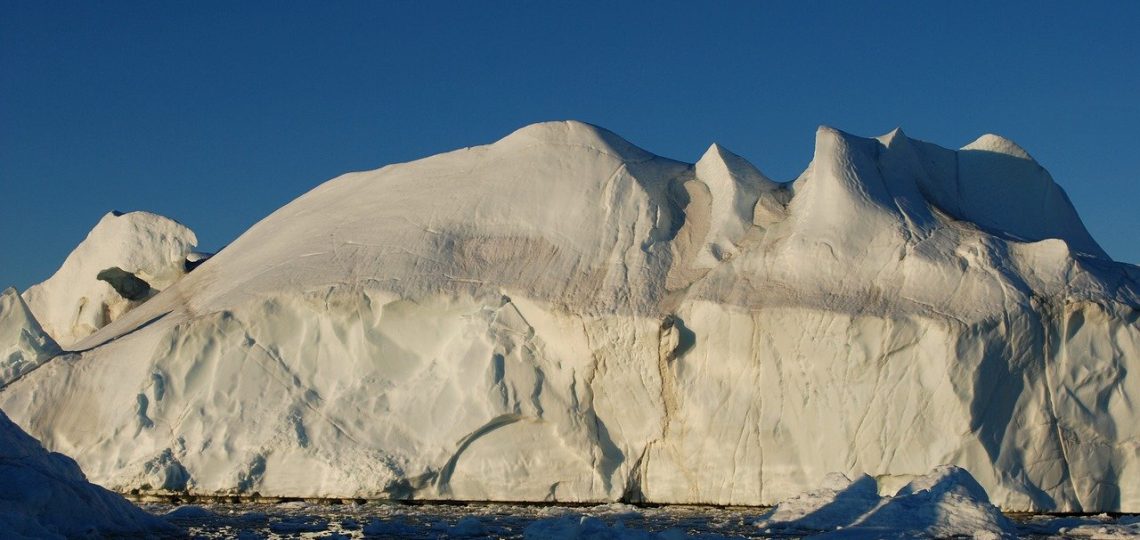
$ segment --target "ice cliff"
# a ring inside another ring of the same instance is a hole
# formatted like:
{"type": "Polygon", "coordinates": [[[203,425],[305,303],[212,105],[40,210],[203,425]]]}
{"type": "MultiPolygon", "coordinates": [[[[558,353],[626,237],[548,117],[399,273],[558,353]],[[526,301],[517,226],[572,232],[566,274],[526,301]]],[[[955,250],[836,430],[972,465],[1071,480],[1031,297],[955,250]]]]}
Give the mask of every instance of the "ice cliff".
{"type": "MultiPolygon", "coordinates": [[[[881,490],[892,492],[945,462],[969,469],[997,505],[1009,510],[1140,510],[1140,398],[1140,268],[1111,261],[1088,233],[1061,188],[1022,148],[990,134],[956,152],[909,138],[899,130],[872,140],[820,127],[812,162],[795,182],[779,183],[717,144],[692,165],[655,156],[596,126],[562,121],[528,126],[495,143],[333,179],[279,209],[187,275],[146,271],[145,281],[163,290],[131,310],[86,326],[73,324],[75,293],[62,293],[41,310],[32,290],[24,295],[49,334],[80,353],[55,358],[0,390],[0,406],[51,449],[75,456],[93,480],[118,490],[306,496],[494,500],[770,504],[817,485],[831,471],[876,477],[881,490]]],[[[169,227],[154,261],[165,269],[185,259],[189,236],[169,227]]],[[[81,283],[111,265],[142,277],[143,266],[128,268],[107,259],[60,283],[81,283]]]]}

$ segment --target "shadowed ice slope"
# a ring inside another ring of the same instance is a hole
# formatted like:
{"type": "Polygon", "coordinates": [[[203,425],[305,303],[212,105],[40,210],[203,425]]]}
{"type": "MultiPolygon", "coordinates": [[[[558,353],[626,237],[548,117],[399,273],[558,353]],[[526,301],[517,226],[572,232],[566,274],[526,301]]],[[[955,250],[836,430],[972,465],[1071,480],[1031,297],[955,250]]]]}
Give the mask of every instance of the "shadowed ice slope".
{"type": "Polygon", "coordinates": [[[495,143],[332,179],[265,218],[221,252],[146,302],[73,345],[82,354],[54,359],[0,391],[0,407],[52,449],[74,455],[93,479],[117,489],[304,496],[769,504],[815,485],[831,471],[875,476],[888,491],[946,462],[969,469],[998,505],[1008,509],[1140,510],[1140,470],[1139,269],[1111,261],[1089,236],[1062,190],[1023,150],[992,135],[956,152],[893,133],[871,140],[820,127],[812,163],[795,182],[778,183],[716,144],[694,166],[654,156],[593,125],[562,121],[528,126],[495,143]]]}
{"type": "Polygon", "coordinates": [[[48,452],[36,441],[23,432],[0,410],[0,536],[6,539],[31,538],[99,538],[112,535],[177,534],[173,527],[135,507],[121,497],[102,488],[88,483],[74,461],[63,455],[48,452]]]}

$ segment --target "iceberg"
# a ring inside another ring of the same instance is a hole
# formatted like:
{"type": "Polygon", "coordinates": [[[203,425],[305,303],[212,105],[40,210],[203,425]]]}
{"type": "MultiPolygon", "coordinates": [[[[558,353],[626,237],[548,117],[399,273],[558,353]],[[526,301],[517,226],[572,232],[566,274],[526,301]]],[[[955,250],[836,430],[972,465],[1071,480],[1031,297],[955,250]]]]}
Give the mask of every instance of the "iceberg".
{"type": "Polygon", "coordinates": [[[597,126],[553,121],[523,128],[497,142],[331,179],[266,217],[204,262],[191,255],[192,232],[150,215],[123,238],[146,237],[114,258],[89,238],[61,268],[76,275],[34,287],[23,295],[46,331],[73,354],[58,356],[0,389],[0,406],[48,448],[74,456],[93,481],[122,492],[487,501],[631,502],[771,505],[819,484],[832,472],[875,477],[884,489],[899,489],[944,463],[968,469],[996,506],[1013,511],[1140,511],[1140,416],[1140,268],[1112,261],[1092,239],[1063,191],[1026,151],[992,134],[956,151],[909,138],[899,130],[869,139],[821,126],[812,161],[795,181],[778,182],[718,144],[692,164],[656,156],[597,126]],[[156,289],[143,301],[125,299],[96,275],[112,266],[132,274],[156,289]],[[79,297],[113,315],[88,323],[79,297]]]}

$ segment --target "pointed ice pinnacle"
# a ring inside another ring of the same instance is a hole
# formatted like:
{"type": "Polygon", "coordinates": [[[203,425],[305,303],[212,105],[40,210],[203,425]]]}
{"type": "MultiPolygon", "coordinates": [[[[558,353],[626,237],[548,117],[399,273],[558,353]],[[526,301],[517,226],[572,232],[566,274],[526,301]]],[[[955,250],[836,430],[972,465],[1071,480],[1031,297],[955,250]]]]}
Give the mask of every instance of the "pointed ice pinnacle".
{"type": "Polygon", "coordinates": [[[45,333],[15,288],[8,287],[0,295],[0,389],[62,351],[52,338],[45,333]]]}

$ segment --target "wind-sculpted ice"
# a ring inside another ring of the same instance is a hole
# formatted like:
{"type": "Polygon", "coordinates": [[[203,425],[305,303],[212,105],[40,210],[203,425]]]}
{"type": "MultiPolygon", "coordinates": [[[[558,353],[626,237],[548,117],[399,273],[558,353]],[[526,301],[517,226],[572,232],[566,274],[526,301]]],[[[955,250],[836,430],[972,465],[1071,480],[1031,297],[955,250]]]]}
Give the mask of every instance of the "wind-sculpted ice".
{"type": "Polygon", "coordinates": [[[497,142],[330,180],[275,212],[173,284],[70,346],[84,352],[51,360],[0,391],[0,405],[51,449],[73,455],[93,479],[117,490],[362,498],[771,504],[817,485],[831,472],[870,475],[891,492],[944,463],[968,469],[999,507],[1011,510],[1140,510],[1140,414],[1140,268],[1111,261],[1088,234],[1064,193],[1029,155],[1009,141],[988,134],[958,152],[908,138],[899,131],[872,140],[821,127],[813,160],[799,179],[781,184],[716,144],[694,165],[655,156],[598,127],[564,121],[528,126],[497,142]]]}
{"type": "Polygon", "coordinates": [[[87,237],[69,256],[57,272],[47,280],[28,289],[22,296],[44,329],[63,347],[70,347],[176,281],[185,273],[186,259],[197,242],[194,233],[174,220],[146,212],[111,213],[105,215],[87,237]],[[126,290],[121,284],[127,280],[135,287],[126,290]]]}

